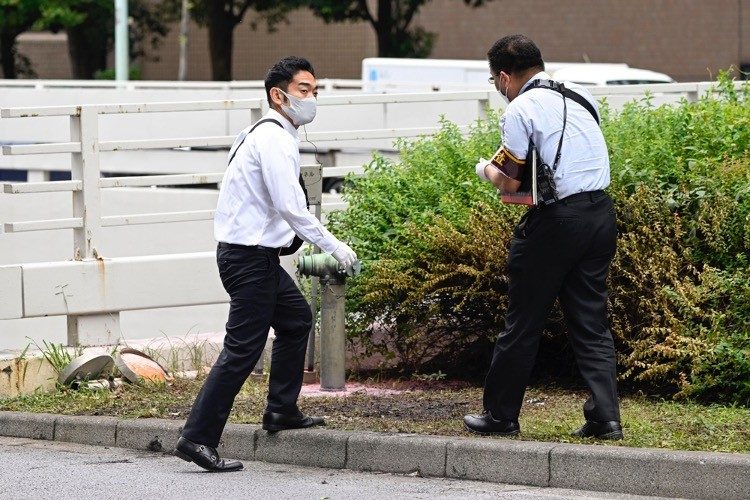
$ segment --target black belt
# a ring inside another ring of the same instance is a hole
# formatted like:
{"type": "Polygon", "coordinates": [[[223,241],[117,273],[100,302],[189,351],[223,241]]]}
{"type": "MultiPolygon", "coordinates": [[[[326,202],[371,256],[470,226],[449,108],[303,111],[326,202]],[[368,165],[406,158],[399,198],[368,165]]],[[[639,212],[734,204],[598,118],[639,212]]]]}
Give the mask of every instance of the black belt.
{"type": "Polygon", "coordinates": [[[219,242],[218,245],[219,248],[227,249],[244,250],[262,250],[277,253],[281,252],[281,248],[269,247],[264,246],[260,245],[243,245],[223,242],[219,242]]]}
{"type": "Polygon", "coordinates": [[[572,204],[585,201],[594,202],[606,196],[606,192],[602,190],[596,190],[594,191],[582,192],[571,195],[557,201],[556,203],[560,203],[566,205],[572,204]]]}

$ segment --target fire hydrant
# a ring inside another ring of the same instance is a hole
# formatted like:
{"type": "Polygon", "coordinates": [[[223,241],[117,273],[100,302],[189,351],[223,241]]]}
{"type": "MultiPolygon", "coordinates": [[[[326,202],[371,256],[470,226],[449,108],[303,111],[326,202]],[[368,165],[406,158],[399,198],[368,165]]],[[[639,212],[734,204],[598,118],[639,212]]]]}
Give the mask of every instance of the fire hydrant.
{"type": "Polygon", "coordinates": [[[328,391],[340,391],[345,389],[346,336],[345,331],[345,301],[346,279],[357,275],[361,272],[361,264],[358,260],[350,267],[346,269],[341,269],[338,263],[331,255],[325,254],[302,255],[298,262],[298,273],[302,276],[314,276],[320,278],[322,287],[321,300],[321,347],[320,372],[321,390],[328,391]]]}

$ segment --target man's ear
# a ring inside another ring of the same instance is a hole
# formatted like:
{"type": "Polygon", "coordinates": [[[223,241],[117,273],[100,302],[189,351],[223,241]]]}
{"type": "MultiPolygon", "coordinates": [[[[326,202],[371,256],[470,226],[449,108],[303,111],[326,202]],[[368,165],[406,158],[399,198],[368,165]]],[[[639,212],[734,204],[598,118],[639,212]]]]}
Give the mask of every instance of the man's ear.
{"type": "Polygon", "coordinates": [[[280,106],[285,103],[286,99],[286,98],[282,92],[277,87],[273,87],[270,91],[271,98],[272,100],[275,104],[280,106]]]}

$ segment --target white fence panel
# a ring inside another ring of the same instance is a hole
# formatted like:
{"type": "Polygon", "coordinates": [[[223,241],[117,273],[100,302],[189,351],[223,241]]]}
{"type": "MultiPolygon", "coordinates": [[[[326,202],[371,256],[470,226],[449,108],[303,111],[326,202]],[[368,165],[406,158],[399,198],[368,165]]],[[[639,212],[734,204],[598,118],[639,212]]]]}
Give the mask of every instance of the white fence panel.
{"type": "MultiPolygon", "coordinates": [[[[128,311],[120,312],[120,329],[123,339],[128,342],[136,340],[173,337],[184,338],[189,334],[222,332],[227,318],[228,304],[214,304],[210,305],[128,311]]],[[[0,354],[22,351],[32,340],[41,346],[43,341],[66,344],[67,340],[66,316],[51,316],[38,318],[29,318],[18,320],[0,320],[0,354]]]]}
{"type": "MultiPolygon", "coordinates": [[[[212,219],[190,222],[153,224],[140,226],[106,227],[102,229],[101,254],[107,257],[123,257],[172,253],[203,252],[213,250],[215,246],[212,219]]],[[[104,217],[168,212],[201,210],[214,210],[219,191],[200,189],[130,188],[102,189],[102,213],[104,217]]],[[[23,233],[0,233],[0,265],[67,260],[71,258],[72,230],[58,230],[23,233]]],[[[71,194],[67,193],[40,193],[9,195],[0,193],[0,206],[1,222],[17,221],[21,222],[43,220],[72,218],[71,194]]]]}
{"type": "Polygon", "coordinates": [[[222,303],[228,300],[218,275],[213,251],[203,253],[177,254],[143,257],[132,257],[81,261],[28,264],[23,266],[23,313],[26,318],[60,314],[77,315],[130,310],[222,303]]]}
{"type": "MultiPolygon", "coordinates": [[[[217,191],[195,189],[101,188],[119,185],[148,185],[149,180],[86,179],[87,187],[97,191],[96,251],[106,259],[69,263],[73,242],[72,229],[0,235],[0,264],[38,263],[28,267],[28,275],[21,275],[18,266],[3,269],[0,281],[7,296],[0,294],[0,316],[16,317],[20,314],[79,314],[123,311],[120,323],[125,338],[156,337],[161,329],[168,335],[221,330],[226,314],[225,294],[217,280],[210,213],[216,205],[217,191]],[[161,255],[197,252],[190,256],[161,255]],[[126,222],[128,226],[106,227],[126,222]]],[[[72,103],[84,100],[95,103],[120,102],[113,106],[98,106],[98,128],[85,139],[92,148],[104,150],[95,161],[103,172],[183,174],[174,184],[199,182],[192,173],[211,174],[210,182],[216,182],[226,164],[226,151],[164,149],[176,146],[228,146],[238,130],[255,120],[266,107],[260,87],[207,84],[191,88],[167,85],[128,91],[116,87],[73,89],[52,85],[53,90],[14,89],[32,94],[49,91],[49,95],[27,101],[0,91],[0,106],[36,105],[61,102],[59,92],[68,92],[72,103]],[[140,103],[153,100],[178,101],[209,95],[220,103],[140,103]],[[117,93],[129,92],[127,98],[110,99],[117,93]],[[235,99],[254,99],[253,105],[235,99]]],[[[332,164],[336,175],[352,169],[340,165],[358,165],[375,149],[389,149],[395,137],[409,137],[433,132],[441,115],[464,126],[479,117],[488,103],[497,109],[501,104],[497,92],[479,92],[371,95],[340,95],[320,97],[318,120],[300,130],[300,138],[312,141],[307,150],[344,149],[332,164]]],[[[69,116],[38,116],[20,119],[0,118],[0,140],[60,143],[6,147],[3,152],[35,152],[44,154],[0,157],[0,168],[71,170],[71,152],[81,152],[80,143],[70,133],[69,116]]],[[[54,186],[78,192],[39,192],[45,185],[8,186],[8,194],[0,193],[1,222],[16,221],[22,226],[52,220],[59,227],[70,227],[74,214],[71,200],[84,186],[79,179],[54,186]]],[[[711,84],[677,84],[671,85],[591,88],[596,97],[606,97],[615,109],[649,91],[652,104],[671,103],[684,98],[693,101],[710,89],[711,84]]],[[[65,316],[0,321],[0,347],[22,347],[26,336],[64,342],[65,316]]],[[[5,111],[4,115],[52,115],[62,110],[40,109],[5,111]]],[[[345,204],[334,200],[326,208],[343,209],[345,204]]],[[[308,162],[316,155],[308,153],[302,159],[308,162]]],[[[292,259],[285,259],[285,265],[289,270],[292,259]]]]}
{"type": "Polygon", "coordinates": [[[0,267],[0,283],[3,283],[0,287],[0,319],[13,318],[18,318],[22,316],[23,312],[22,292],[22,279],[21,266],[0,267]]]}

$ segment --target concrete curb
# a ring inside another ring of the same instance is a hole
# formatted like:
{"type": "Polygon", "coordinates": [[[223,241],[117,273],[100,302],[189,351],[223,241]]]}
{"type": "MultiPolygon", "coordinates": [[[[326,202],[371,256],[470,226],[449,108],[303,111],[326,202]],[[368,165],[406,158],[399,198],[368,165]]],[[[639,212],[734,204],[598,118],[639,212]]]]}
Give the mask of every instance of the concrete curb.
{"type": "MultiPolygon", "coordinates": [[[[266,433],[258,425],[228,424],[218,452],[229,458],[330,468],[345,468],[364,471],[403,473],[547,487],[570,488],[607,492],[692,498],[745,499],[750,491],[750,454],[694,452],[588,445],[573,445],[513,440],[354,432],[320,429],[266,433]]],[[[85,417],[0,411],[0,435],[4,436],[61,441],[145,450],[171,452],[182,429],[183,421],[155,419],[121,420],[111,417],[85,417]]]]}
{"type": "Polygon", "coordinates": [[[550,453],[555,444],[529,441],[466,438],[454,440],[448,444],[446,459],[446,477],[537,486],[549,486],[550,453]]]}

